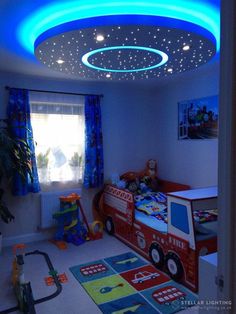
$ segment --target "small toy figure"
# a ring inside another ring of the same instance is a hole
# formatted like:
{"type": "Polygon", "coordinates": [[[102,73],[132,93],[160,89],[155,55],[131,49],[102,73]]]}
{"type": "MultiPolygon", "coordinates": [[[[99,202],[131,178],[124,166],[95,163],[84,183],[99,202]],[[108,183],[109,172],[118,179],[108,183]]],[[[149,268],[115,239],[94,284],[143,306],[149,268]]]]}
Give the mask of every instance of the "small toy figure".
{"type": "Polygon", "coordinates": [[[134,180],[127,182],[127,186],[125,187],[131,192],[135,194],[139,193],[138,192],[139,186],[138,180],[134,180]]]}
{"type": "Polygon", "coordinates": [[[157,161],[153,159],[149,159],[146,164],[146,167],[143,173],[143,176],[151,177],[153,179],[157,177],[157,161]]]}
{"type": "Polygon", "coordinates": [[[146,193],[150,190],[149,189],[146,183],[144,182],[140,182],[139,187],[139,193],[142,194],[146,193]]]}
{"type": "Polygon", "coordinates": [[[145,183],[148,187],[149,188],[154,191],[158,191],[159,190],[159,186],[157,176],[157,161],[153,159],[149,159],[146,164],[146,167],[144,171],[143,171],[139,174],[141,181],[145,183]]]}

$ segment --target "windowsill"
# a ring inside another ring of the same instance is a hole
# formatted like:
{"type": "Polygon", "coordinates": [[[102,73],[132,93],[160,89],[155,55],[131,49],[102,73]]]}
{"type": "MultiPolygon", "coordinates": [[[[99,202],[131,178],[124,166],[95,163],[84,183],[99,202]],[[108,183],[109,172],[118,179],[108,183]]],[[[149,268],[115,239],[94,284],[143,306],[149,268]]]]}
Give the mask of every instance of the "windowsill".
{"type": "Polygon", "coordinates": [[[62,191],[72,189],[82,188],[82,181],[77,183],[72,181],[67,181],[63,182],[57,181],[53,181],[55,182],[51,182],[48,184],[44,183],[40,183],[41,191],[42,192],[47,192],[62,191]]]}

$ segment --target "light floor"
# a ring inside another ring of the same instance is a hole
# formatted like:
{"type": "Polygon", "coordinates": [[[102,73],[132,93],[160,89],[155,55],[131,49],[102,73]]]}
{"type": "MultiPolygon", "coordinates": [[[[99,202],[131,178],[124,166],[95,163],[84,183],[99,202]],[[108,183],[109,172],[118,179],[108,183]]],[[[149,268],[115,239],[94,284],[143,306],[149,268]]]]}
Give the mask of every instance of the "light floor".
{"type": "MultiPolygon", "coordinates": [[[[77,281],[69,270],[69,267],[95,260],[121,254],[132,250],[124,244],[115,238],[104,234],[104,238],[100,240],[87,242],[79,247],[69,244],[67,250],[60,250],[48,241],[36,242],[27,245],[26,252],[37,250],[45,252],[49,255],[54,267],[59,274],[65,272],[69,280],[67,284],[63,284],[63,289],[60,295],[49,301],[35,305],[37,314],[102,314],[96,305],[77,281]]],[[[50,294],[56,290],[56,288],[46,286],[43,279],[49,275],[47,266],[43,257],[38,255],[33,255],[25,257],[25,267],[26,279],[31,282],[34,298],[38,299],[50,294]]],[[[11,283],[11,271],[13,256],[11,248],[5,248],[0,256],[0,312],[10,307],[16,306],[16,302],[11,283]]],[[[190,308],[179,313],[197,314],[198,310],[195,308],[190,308]]],[[[17,314],[21,312],[13,312],[17,314]]]]}

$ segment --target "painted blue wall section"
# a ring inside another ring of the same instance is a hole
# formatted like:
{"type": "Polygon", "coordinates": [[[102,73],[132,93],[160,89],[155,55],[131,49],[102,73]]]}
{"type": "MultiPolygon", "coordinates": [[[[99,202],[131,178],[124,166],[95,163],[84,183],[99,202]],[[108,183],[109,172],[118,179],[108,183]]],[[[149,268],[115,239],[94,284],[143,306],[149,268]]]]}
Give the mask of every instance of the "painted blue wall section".
{"type": "Polygon", "coordinates": [[[53,2],[43,6],[26,17],[19,25],[17,29],[17,38],[21,46],[27,51],[33,54],[35,41],[41,34],[53,27],[76,20],[80,20],[93,17],[117,15],[140,15],[166,17],[188,22],[200,26],[212,33],[215,38],[216,42],[217,51],[219,51],[220,45],[220,18],[219,7],[213,4],[219,1],[215,1],[177,0],[163,0],[146,0],[148,1],[132,0],[127,1],[121,0],[76,0],[72,1],[65,1],[53,2]]]}
{"type": "Polygon", "coordinates": [[[187,207],[184,205],[172,202],[171,205],[171,224],[176,228],[187,234],[189,234],[189,226],[187,212],[187,207]]]}

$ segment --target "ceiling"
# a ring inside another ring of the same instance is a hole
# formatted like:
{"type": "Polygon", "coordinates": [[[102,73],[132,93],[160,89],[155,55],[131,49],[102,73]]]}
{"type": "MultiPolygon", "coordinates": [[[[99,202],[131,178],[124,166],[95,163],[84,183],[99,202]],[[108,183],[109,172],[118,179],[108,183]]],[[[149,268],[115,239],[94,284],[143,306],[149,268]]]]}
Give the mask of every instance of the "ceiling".
{"type": "MultiPolygon", "coordinates": [[[[136,15],[132,14],[134,7],[129,8],[127,5],[128,1],[123,1],[122,9],[126,11],[122,13],[120,7],[115,7],[116,0],[108,1],[113,4],[114,15],[104,15],[108,5],[107,0],[87,0],[86,4],[92,4],[96,10],[89,10],[94,13],[76,20],[72,4],[79,4],[76,0],[67,1],[63,0],[56,1],[44,0],[23,0],[19,2],[14,0],[0,0],[0,25],[2,32],[0,38],[0,71],[16,72],[31,75],[64,78],[72,78],[96,81],[154,80],[171,77],[200,67],[208,63],[212,64],[218,62],[219,41],[212,25],[213,21],[209,19],[209,27],[196,22],[192,23],[186,15],[182,20],[176,19],[176,12],[181,11],[179,4],[186,4],[186,11],[192,0],[155,0],[149,0],[156,5],[165,6],[169,3],[167,14],[173,10],[173,15],[166,18],[164,14],[160,17],[146,11],[147,2],[133,0],[129,1],[144,5],[142,9],[145,14],[141,14],[137,10],[136,15]],[[99,12],[99,3],[106,3],[106,8],[99,12]],[[50,27],[41,23],[45,19],[50,20],[50,27]],[[74,17],[66,13],[70,10],[74,13],[74,17]],[[69,9],[62,6],[70,4],[69,9]],[[43,13],[42,8],[48,10],[43,13]],[[60,17],[60,9],[63,14],[60,17]],[[99,34],[102,40],[98,39],[99,34]],[[46,14],[43,19],[42,14],[46,14]]],[[[199,11],[200,20],[207,20],[207,9],[210,4],[219,14],[219,0],[195,0],[194,6],[199,4],[206,12],[199,11]]],[[[86,0],[80,0],[81,4],[86,0]]]]}

